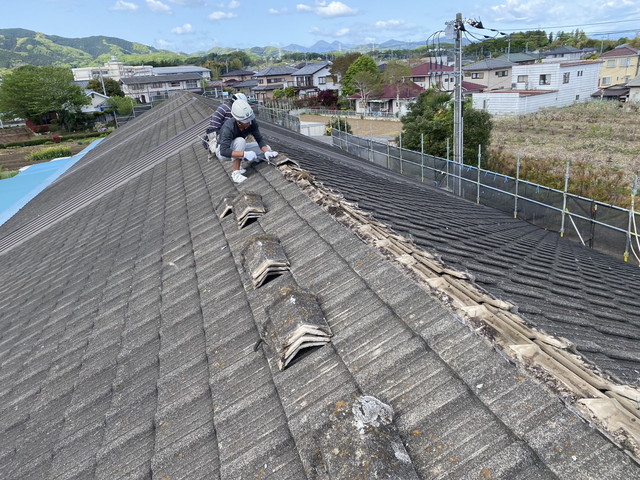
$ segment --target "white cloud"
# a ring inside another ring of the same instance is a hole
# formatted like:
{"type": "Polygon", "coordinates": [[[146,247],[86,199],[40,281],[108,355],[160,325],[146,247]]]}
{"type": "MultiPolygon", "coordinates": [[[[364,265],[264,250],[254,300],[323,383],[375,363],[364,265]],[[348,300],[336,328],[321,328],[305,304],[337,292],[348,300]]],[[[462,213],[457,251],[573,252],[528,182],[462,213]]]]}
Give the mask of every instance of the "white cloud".
{"type": "Polygon", "coordinates": [[[146,0],[146,1],[148,8],[155,12],[164,13],[171,13],[171,8],[167,5],[157,0],[146,0]]]}
{"type": "Polygon", "coordinates": [[[191,24],[187,23],[183,25],[172,29],[171,32],[176,34],[179,35],[183,35],[193,33],[195,33],[195,31],[191,24]]]}
{"type": "Polygon", "coordinates": [[[374,24],[378,28],[393,30],[399,30],[407,28],[406,22],[403,20],[399,20],[392,19],[385,21],[379,21],[374,24]]]}
{"type": "Polygon", "coordinates": [[[313,10],[313,8],[307,5],[303,4],[299,4],[297,5],[296,6],[296,10],[300,12],[312,12],[313,10]]]}
{"type": "Polygon", "coordinates": [[[204,6],[204,0],[168,0],[172,3],[178,5],[190,7],[197,7],[204,6]]]}
{"type": "Polygon", "coordinates": [[[235,0],[231,0],[227,6],[227,8],[231,9],[235,9],[241,6],[239,2],[235,0]]]}
{"type": "Polygon", "coordinates": [[[358,10],[352,8],[341,2],[337,1],[333,1],[327,5],[318,6],[315,10],[318,15],[325,17],[352,16],[357,14],[358,10]]]}
{"type": "Polygon", "coordinates": [[[122,0],[118,0],[110,9],[116,11],[120,10],[125,11],[135,11],[139,8],[136,4],[128,2],[122,0]]]}
{"type": "Polygon", "coordinates": [[[229,19],[237,17],[237,14],[219,11],[217,11],[212,13],[207,17],[210,19],[215,21],[225,19],[229,19]]]}

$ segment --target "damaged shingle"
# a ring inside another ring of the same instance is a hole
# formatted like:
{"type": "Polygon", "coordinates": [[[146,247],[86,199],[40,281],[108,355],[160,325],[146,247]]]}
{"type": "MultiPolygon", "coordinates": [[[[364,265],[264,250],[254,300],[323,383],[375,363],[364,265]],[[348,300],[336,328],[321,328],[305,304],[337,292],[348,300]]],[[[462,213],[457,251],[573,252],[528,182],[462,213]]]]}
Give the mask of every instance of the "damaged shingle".
{"type": "Polygon", "coordinates": [[[269,276],[279,275],[284,272],[289,270],[290,263],[278,238],[271,235],[258,235],[247,240],[243,251],[243,259],[245,266],[249,273],[254,288],[260,287],[269,276]]]}

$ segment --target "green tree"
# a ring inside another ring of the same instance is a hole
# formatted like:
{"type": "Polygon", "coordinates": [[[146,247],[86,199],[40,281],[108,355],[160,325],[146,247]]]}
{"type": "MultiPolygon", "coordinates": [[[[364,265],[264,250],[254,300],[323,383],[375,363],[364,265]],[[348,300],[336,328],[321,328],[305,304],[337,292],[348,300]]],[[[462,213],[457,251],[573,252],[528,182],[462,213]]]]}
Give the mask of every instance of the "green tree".
{"type": "Polygon", "coordinates": [[[107,102],[109,106],[115,109],[119,115],[130,115],[133,110],[133,99],[129,97],[114,96],[109,98],[107,102]]]}
{"type": "Polygon", "coordinates": [[[364,55],[357,58],[348,69],[342,80],[343,93],[346,95],[351,95],[356,92],[356,88],[353,84],[352,80],[355,75],[360,72],[369,72],[374,77],[380,78],[380,73],[374,59],[368,56],[364,55]]]}
{"type": "Polygon", "coordinates": [[[124,93],[121,88],[119,82],[111,78],[103,78],[102,81],[98,78],[94,78],[87,83],[86,89],[92,90],[96,92],[103,93],[103,81],[104,83],[104,89],[108,97],[118,96],[119,97],[124,97],[124,93]]]}
{"type": "MultiPolygon", "coordinates": [[[[408,113],[402,119],[403,126],[402,133],[403,146],[409,149],[420,151],[422,138],[424,138],[424,152],[436,156],[445,157],[447,152],[447,139],[453,139],[453,101],[450,93],[427,90],[418,97],[415,103],[410,104],[408,113]]],[[[464,129],[463,136],[464,164],[477,165],[477,160],[478,144],[485,153],[490,141],[492,126],[490,115],[485,111],[473,109],[470,100],[466,100],[464,106],[464,129]]]]}
{"type": "Polygon", "coordinates": [[[284,96],[289,99],[291,99],[295,97],[295,92],[296,94],[294,87],[290,86],[284,88],[284,96]]]}
{"type": "Polygon", "coordinates": [[[66,68],[48,66],[44,67],[24,66],[16,69],[4,76],[0,88],[0,110],[5,116],[23,118],[38,124],[42,116],[51,112],[57,112],[62,116],[65,112],[69,114],[79,112],[82,106],[90,103],[90,99],[86,96],[80,86],[73,84],[73,76],[70,70],[66,68]]]}
{"type": "Polygon", "coordinates": [[[335,58],[332,63],[330,70],[331,75],[334,77],[334,81],[337,82],[341,80],[345,76],[348,69],[356,59],[363,55],[359,53],[350,53],[335,58]]]}
{"type": "Polygon", "coordinates": [[[399,105],[399,99],[400,91],[403,85],[410,82],[410,79],[412,71],[410,67],[405,63],[397,61],[392,61],[387,63],[386,67],[382,75],[382,84],[393,86],[396,92],[396,98],[399,105]]]}
{"type": "Polygon", "coordinates": [[[350,84],[354,90],[360,94],[361,104],[366,112],[369,99],[377,94],[381,88],[380,81],[380,74],[374,74],[369,71],[362,70],[357,72],[352,76],[350,84]]]}

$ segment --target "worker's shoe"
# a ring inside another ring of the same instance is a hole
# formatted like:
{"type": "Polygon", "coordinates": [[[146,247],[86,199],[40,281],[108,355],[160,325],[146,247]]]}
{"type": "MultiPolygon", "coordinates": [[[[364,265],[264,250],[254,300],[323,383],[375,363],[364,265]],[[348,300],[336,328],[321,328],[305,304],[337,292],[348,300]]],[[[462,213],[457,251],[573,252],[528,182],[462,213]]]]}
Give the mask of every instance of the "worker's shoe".
{"type": "Polygon", "coordinates": [[[232,172],[231,177],[234,182],[239,184],[247,180],[247,177],[242,174],[240,170],[236,170],[232,172]]]}

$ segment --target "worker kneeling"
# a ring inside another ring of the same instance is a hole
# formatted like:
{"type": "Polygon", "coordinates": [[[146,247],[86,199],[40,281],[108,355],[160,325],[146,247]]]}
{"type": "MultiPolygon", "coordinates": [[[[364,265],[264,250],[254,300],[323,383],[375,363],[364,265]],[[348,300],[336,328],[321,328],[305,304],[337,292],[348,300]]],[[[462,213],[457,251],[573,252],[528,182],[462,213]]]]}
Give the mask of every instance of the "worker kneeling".
{"type": "Polygon", "coordinates": [[[241,168],[241,160],[245,159],[250,162],[258,162],[262,160],[258,155],[263,155],[266,160],[277,156],[278,152],[271,151],[261,133],[253,111],[247,101],[238,98],[233,104],[231,108],[232,117],[225,121],[220,130],[216,152],[217,157],[221,160],[232,161],[232,180],[236,183],[243,183],[248,178],[242,174],[247,171],[241,168]],[[251,134],[256,142],[247,142],[246,138],[251,134]]]}

